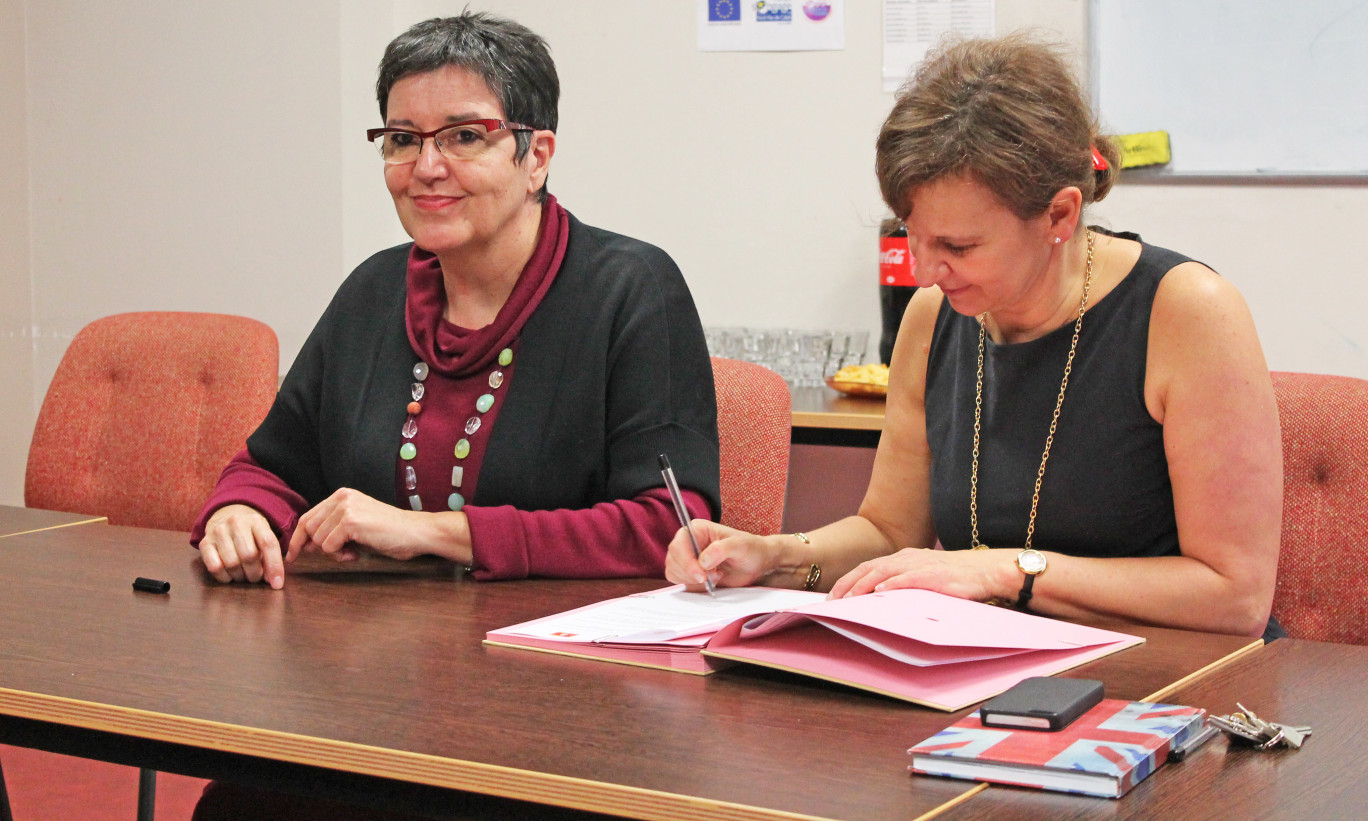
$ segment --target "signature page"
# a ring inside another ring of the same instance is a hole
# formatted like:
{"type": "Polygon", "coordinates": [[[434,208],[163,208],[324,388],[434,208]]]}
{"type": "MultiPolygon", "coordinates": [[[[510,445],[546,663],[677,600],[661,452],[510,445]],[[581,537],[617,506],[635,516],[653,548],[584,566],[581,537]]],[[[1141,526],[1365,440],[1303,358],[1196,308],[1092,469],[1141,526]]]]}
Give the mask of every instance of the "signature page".
{"type": "Polygon", "coordinates": [[[494,631],[501,634],[572,643],[650,644],[662,643],[703,645],[711,634],[733,620],[758,613],[810,604],[825,597],[819,593],[758,587],[717,589],[716,596],[686,591],[682,585],[614,599],[494,631]]]}

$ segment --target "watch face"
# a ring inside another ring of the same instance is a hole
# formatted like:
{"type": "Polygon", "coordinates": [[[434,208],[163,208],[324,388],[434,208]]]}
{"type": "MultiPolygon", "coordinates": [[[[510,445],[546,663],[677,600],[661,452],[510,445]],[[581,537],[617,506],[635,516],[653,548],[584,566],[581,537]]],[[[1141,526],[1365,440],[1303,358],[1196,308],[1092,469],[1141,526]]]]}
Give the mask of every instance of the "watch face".
{"type": "Polygon", "coordinates": [[[1046,558],[1043,553],[1033,549],[1028,550],[1024,550],[1017,556],[1017,562],[1021,570],[1027,574],[1036,575],[1044,571],[1046,567],[1046,558]]]}

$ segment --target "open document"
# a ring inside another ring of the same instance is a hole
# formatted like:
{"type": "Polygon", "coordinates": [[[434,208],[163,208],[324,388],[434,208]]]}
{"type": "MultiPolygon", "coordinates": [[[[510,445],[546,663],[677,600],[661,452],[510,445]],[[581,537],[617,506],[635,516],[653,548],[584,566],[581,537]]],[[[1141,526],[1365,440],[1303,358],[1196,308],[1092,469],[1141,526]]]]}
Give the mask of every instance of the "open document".
{"type": "Polygon", "coordinates": [[[926,590],[897,590],[829,601],[822,594],[762,588],[720,589],[717,598],[673,587],[604,602],[488,633],[486,643],[704,674],[731,662],[758,664],[831,681],[951,712],[998,694],[1026,677],[1051,675],[1138,644],[1143,638],[951,597],[926,590]]]}
{"type": "Polygon", "coordinates": [[[716,631],[739,618],[786,609],[823,600],[823,593],[755,587],[717,589],[715,596],[685,590],[681,585],[609,600],[487,633],[485,645],[510,646],[631,664],[705,674],[722,665],[708,662],[699,653],[716,631]]]}

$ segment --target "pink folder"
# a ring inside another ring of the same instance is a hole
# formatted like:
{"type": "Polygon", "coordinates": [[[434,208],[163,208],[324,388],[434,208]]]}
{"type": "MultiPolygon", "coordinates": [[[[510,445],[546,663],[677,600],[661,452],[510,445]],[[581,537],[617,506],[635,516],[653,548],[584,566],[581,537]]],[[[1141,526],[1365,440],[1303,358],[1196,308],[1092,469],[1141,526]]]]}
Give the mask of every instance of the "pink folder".
{"type": "Polygon", "coordinates": [[[942,710],[957,710],[997,694],[1029,676],[1051,675],[1142,642],[1140,637],[1065,622],[921,590],[899,590],[829,601],[819,594],[751,588],[720,590],[717,602],[703,594],[686,593],[678,586],[606,601],[487,633],[485,645],[512,647],[706,675],[735,661],[763,665],[844,684],[942,710]],[[630,600],[650,607],[676,597],[704,606],[723,605],[723,599],[750,595],[783,596],[782,606],[773,598],[764,599],[780,609],[754,610],[734,609],[726,619],[681,630],[618,636],[561,631],[591,615],[630,600]]]}
{"type": "Polygon", "coordinates": [[[924,590],[897,590],[794,607],[781,614],[737,620],[716,632],[703,651],[704,657],[758,664],[836,682],[942,710],[958,710],[1002,692],[1026,677],[1051,675],[1138,644],[1143,638],[968,601],[924,590]]]}

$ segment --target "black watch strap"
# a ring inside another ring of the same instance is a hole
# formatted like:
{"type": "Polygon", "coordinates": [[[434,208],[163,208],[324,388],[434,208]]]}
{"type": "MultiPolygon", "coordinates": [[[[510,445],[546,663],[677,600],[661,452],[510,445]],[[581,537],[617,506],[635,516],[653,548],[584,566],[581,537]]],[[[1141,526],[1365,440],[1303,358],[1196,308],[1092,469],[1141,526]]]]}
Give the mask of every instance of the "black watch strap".
{"type": "Polygon", "coordinates": [[[1023,586],[1019,594],[1016,602],[1014,608],[1020,611],[1028,611],[1030,601],[1033,596],[1033,588],[1035,577],[1033,574],[1026,574],[1024,580],[1023,586]]]}

